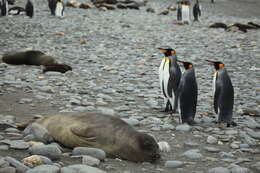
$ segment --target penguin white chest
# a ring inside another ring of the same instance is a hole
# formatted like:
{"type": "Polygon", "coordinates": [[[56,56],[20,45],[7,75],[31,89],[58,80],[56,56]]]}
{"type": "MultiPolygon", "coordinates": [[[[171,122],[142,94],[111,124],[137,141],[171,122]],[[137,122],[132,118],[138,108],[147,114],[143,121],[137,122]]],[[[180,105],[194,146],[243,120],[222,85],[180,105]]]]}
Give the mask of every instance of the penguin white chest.
{"type": "Polygon", "coordinates": [[[56,5],[55,14],[57,16],[62,17],[63,15],[63,4],[60,2],[59,1],[56,5]]]}
{"type": "Polygon", "coordinates": [[[213,82],[212,86],[213,90],[213,96],[214,96],[216,89],[216,81],[218,73],[217,70],[215,73],[214,71],[213,82]]]}
{"type": "Polygon", "coordinates": [[[163,92],[164,90],[164,94],[165,93],[167,97],[169,97],[168,92],[167,94],[168,88],[168,83],[170,75],[169,70],[170,61],[169,58],[165,57],[162,61],[160,66],[159,69],[159,73],[160,87],[163,92]]]}

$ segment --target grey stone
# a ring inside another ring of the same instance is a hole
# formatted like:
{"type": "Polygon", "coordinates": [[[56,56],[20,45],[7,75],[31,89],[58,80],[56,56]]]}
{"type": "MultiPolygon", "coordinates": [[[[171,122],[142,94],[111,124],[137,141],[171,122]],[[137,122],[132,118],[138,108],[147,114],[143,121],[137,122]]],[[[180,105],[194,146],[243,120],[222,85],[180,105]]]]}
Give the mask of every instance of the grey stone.
{"type": "Polygon", "coordinates": [[[14,158],[8,156],[4,158],[8,163],[9,161],[9,164],[17,169],[17,173],[18,172],[21,171],[19,172],[24,172],[30,169],[30,168],[25,165],[19,161],[14,158]]]}
{"type": "Polygon", "coordinates": [[[209,152],[217,153],[221,151],[219,148],[211,147],[204,147],[204,151],[205,150],[209,152]]]}
{"type": "Polygon", "coordinates": [[[100,164],[100,160],[96,158],[90,156],[84,155],[82,158],[82,164],[92,166],[98,166],[100,164]]]}
{"type": "Polygon", "coordinates": [[[32,101],[32,99],[28,98],[22,98],[17,102],[20,104],[31,103],[32,101]]]}
{"type": "Polygon", "coordinates": [[[61,157],[62,153],[59,147],[55,145],[41,145],[37,146],[34,146],[29,148],[29,152],[32,154],[37,155],[42,155],[47,157],[53,160],[59,159],[61,157]]]}
{"type": "Polygon", "coordinates": [[[246,133],[250,134],[248,135],[256,139],[260,140],[260,132],[251,131],[246,133]]]}
{"type": "Polygon", "coordinates": [[[123,120],[127,123],[132,126],[138,126],[140,124],[139,120],[132,118],[126,119],[128,118],[122,118],[122,120],[123,120]]]}
{"type": "Polygon", "coordinates": [[[235,164],[231,164],[229,167],[229,168],[231,172],[232,173],[248,173],[251,171],[247,168],[241,167],[240,166],[235,164]]]}
{"type": "Polygon", "coordinates": [[[178,168],[183,167],[184,163],[182,161],[174,160],[169,160],[171,161],[166,161],[164,166],[168,168],[178,168]]]}
{"type": "Polygon", "coordinates": [[[208,170],[208,173],[231,173],[229,170],[229,169],[222,167],[215,167],[217,168],[212,168],[208,170]]]}
{"type": "Polygon", "coordinates": [[[41,165],[37,166],[25,172],[28,173],[59,173],[60,168],[56,166],[52,165],[41,165]]]}
{"type": "Polygon", "coordinates": [[[9,146],[7,145],[0,145],[0,150],[4,150],[4,151],[9,149],[9,146]]]}
{"type": "Polygon", "coordinates": [[[0,173],[16,173],[16,169],[13,167],[3,167],[5,168],[0,168],[0,173]]]}
{"type": "Polygon", "coordinates": [[[0,168],[8,167],[10,165],[8,161],[7,161],[3,158],[1,158],[0,161],[0,168]]]}
{"type": "Polygon", "coordinates": [[[48,143],[53,141],[53,139],[50,135],[47,129],[39,124],[37,123],[33,123],[25,129],[24,132],[25,135],[29,135],[32,134],[34,138],[34,140],[39,141],[44,143],[48,143]]]}
{"type": "Polygon", "coordinates": [[[197,159],[201,159],[203,157],[202,154],[199,153],[199,150],[195,149],[191,150],[189,150],[183,153],[182,156],[184,156],[188,158],[193,160],[197,159]]]}
{"type": "Polygon", "coordinates": [[[72,165],[61,168],[60,173],[106,173],[106,172],[100,169],[86,165],[76,164],[77,165],[72,165]]]}
{"type": "Polygon", "coordinates": [[[95,148],[81,147],[75,147],[72,152],[72,155],[88,155],[96,158],[100,160],[104,160],[106,158],[106,154],[103,150],[95,148]]]}
{"type": "Polygon", "coordinates": [[[177,131],[180,131],[187,132],[191,130],[191,126],[187,124],[180,124],[182,125],[177,125],[176,128],[177,131]]]}
{"type": "Polygon", "coordinates": [[[260,161],[257,162],[250,167],[257,169],[256,170],[260,171],[260,161]]]}
{"type": "Polygon", "coordinates": [[[212,144],[216,144],[218,142],[217,138],[216,138],[212,136],[208,136],[207,139],[207,143],[212,144]]]}
{"type": "Polygon", "coordinates": [[[112,109],[104,107],[98,107],[97,110],[97,112],[101,113],[105,115],[109,115],[114,116],[115,115],[115,111],[112,109]]]}

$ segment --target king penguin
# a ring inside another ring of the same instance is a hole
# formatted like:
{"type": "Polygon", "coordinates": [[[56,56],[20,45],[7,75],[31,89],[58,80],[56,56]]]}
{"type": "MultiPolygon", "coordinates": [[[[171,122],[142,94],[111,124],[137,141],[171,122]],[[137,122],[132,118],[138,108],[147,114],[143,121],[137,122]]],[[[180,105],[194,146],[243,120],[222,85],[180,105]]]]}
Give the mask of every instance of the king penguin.
{"type": "Polygon", "coordinates": [[[61,17],[63,16],[64,8],[64,4],[62,0],[48,0],[49,4],[49,9],[50,7],[51,13],[52,15],[61,17]]]}
{"type": "Polygon", "coordinates": [[[34,14],[34,7],[31,1],[29,0],[27,0],[27,2],[25,8],[26,15],[32,18],[34,14]]]}
{"type": "Polygon", "coordinates": [[[196,2],[193,7],[193,11],[194,21],[200,21],[198,19],[200,15],[201,17],[201,9],[199,4],[199,0],[196,0],[196,2]]]}
{"type": "Polygon", "coordinates": [[[179,61],[178,62],[183,64],[185,69],[184,73],[182,75],[178,89],[178,97],[179,107],[182,123],[187,123],[191,125],[193,125],[196,112],[198,90],[198,88],[196,80],[195,71],[192,63],[189,62],[179,61]]]}
{"type": "Polygon", "coordinates": [[[233,109],[234,101],[234,91],[232,83],[224,64],[222,62],[218,61],[210,61],[208,60],[206,61],[210,63],[208,64],[214,65],[216,71],[215,71],[213,79],[213,84],[214,104],[214,109],[216,114],[218,114],[218,123],[223,123],[221,122],[227,123],[227,128],[231,125],[236,125],[232,120],[233,109]]]}
{"type": "Polygon", "coordinates": [[[181,71],[179,66],[177,63],[177,56],[175,50],[171,48],[163,49],[165,48],[159,48],[164,55],[164,57],[161,62],[159,69],[159,76],[160,88],[163,94],[164,98],[164,102],[166,105],[164,112],[168,112],[172,111],[172,113],[178,112],[177,111],[178,104],[177,99],[177,91],[181,76],[181,71]]]}
{"type": "Polygon", "coordinates": [[[7,0],[1,0],[0,6],[1,8],[1,16],[7,16],[8,14],[8,4],[7,0]]]}

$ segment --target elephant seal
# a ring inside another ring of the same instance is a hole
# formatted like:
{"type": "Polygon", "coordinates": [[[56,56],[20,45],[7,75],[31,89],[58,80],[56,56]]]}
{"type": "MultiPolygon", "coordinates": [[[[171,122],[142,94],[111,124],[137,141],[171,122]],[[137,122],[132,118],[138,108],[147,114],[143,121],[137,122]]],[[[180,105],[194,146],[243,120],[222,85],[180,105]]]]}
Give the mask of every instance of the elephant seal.
{"type": "Polygon", "coordinates": [[[35,50],[31,50],[29,51],[20,52],[12,53],[8,53],[3,55],[2,60],[4,62],[8,64],[17,65],[39,65],[46,65],[57,64],[56,60],[52,57],[47,55],[40,51],[35,50]]]}
{"type": "Polygon", "coordinates": [[[154,162],[160,158],[159,149],[158,145],[153,137],[147,134],[139,132],[132,127],[124,121],[119,118],[111,116],[105,115],[89,112],[82,112],[78,113],[60,114],[46,116],[40,119],[36,120],[36,122],[44,127],[48,130],[50,135],[54,138],[54,140],[69,148],[80,147],[92,147],[101,149],[105,151],[108,157],[114,158],[118,158],[127,160],[135,162],[154,162]]]}

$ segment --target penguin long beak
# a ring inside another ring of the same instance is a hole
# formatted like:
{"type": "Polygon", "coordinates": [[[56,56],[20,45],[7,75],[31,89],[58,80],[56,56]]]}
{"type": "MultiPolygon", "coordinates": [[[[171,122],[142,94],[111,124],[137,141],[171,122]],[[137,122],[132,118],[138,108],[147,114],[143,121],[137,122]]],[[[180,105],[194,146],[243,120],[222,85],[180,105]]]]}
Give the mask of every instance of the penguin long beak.
{"type": "Polygon", "coordinates": [[[216,63],[214,61],[206,60],[208,63],[208,64],[213,65],[216,63]]]}
{"type": "Polygon", "coordinates": [[[178,60],[176,61],[179,63],[184,64],[186,62],[178,60]]]}

